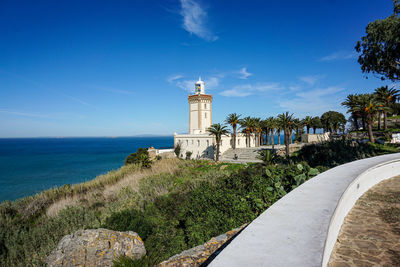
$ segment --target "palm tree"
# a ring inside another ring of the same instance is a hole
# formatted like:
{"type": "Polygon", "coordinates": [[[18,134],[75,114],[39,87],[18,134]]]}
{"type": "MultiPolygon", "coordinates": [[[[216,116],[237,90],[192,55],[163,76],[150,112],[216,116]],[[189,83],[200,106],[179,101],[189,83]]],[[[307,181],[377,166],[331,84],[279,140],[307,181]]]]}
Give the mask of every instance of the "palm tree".
{"type": "Polygon", "coordinates": [[[347,96],[345,101],[340,104],[347,107],[349,111],[347,112],[351,112],[351,116],[353,120],[353,125],[354,129],[358,131],[359,130],[358,123],[358,119],[360,115],[358,112],[350,111],[353,110],[358,104],[358,96],[354,94],[351,94],[347,96]]]}
{"type": "Polygon", "coordinates": [[[253,126],[254,122],[253,119],[249,116],[248,116],[244,118],[239,120],[239,124],[241,125],[242,131],[242,132],[246,134],[246,146],[249,147],[250,147],[250,138],[251,134],[253,131],[253,126]]]}
{"type": "Polygon", "coordinates": [[[268,126],[267,137],[266,143],[267,145],[271,144],[269,137],[270,131],[271,133],[271,139],[273,139],[273,134],[275,126],[275,121],[274,117],[270,116],[272,117],[268,117],[265,121],[266,121],[267,128],[268,126]]]}
{"type": "Polygon", "coordinates": [[[260,145],[260,141],[261,125],[261,119],[259,118],[254,118],[254,117],[252,118],[253,124],[253,131],[255,139],[255,146],[259,147],[260,145]]]}
{"type": "Polygon", "coordinates": [[[278,138],[278,143],[280,146],[281,142],[281,131],[282,129],[280,125],[278,124],[277,123],[276,127],[275,127],[278,138]]]}
{"type": "Polygon", "coordinates": [[[229,114],[225,121],[228,124],[232,126],[233,143],[232,148],[235,149],[236,147],[236,142],[237,128],[238,123],[239,125],[240,116],[242,116],[235,113],[230,113],[232,114],[229,114]]]}
{"type": "Polygon", "coordinates": [[[371,99],[371,94],[359,94],[361,95],[357,95],[357,104],[354,109],[359,112],[362,120],[363,130],[366,130],[366,116],[365,109],[368,105],[370,97],[371,99]]]}
{"type": "Polygon", "coordinates": [[[309,129],[311,128],[312,124],[312,117],[308,116],[307,116],[302,120],[304,121],[302,121],[305,127],[306,127],[307,133],[308,135],[309,133],[309,129]]]}
{"type": "Polygon", "coordinates": [[[266,119],[261,121],[262,135],[262,145],[264,145],[265,144],[264,139],[264,132],[265,134],[265,138],[267,146],[268,145],[270,126],[268,119],[266,119]]]}
{"type": "Polygon", "coordinates": [[[285,147],[286,157],[289,158],[289,135],[293,128],[293,114],[289,114],[289,112],[286,112],[278,115],[278,120],[280,125],[284,131],[284,139],[285,147]]]}
{"type": "Polygon", "coordinates": [[[228,135],[229,133],[229,132],[226,126],[221,125],[220,123],[215,123],[217,124],[213,124],[206,130],[208,131],[210,135],[214,135],[216,142],[216,156],[215,154],[216,162],[220,161],[219,160],[220,145],[221,143],[222,135],[228,135]]]}
{"type": "MultiPolygon", "coordinates": [[[[296,130],[295,131],[295,136],[298,136],[299,134],[299,130],[300,128],[304,128],[304,124],[302,120],[300,120],[297,118],[293,118],[292,130],[296,130]]],[[[291,143],[293,143],[292,132],[291,130],[290,137],[290,139],[289,139],[291,143]]],[[[301,140],[301,137],[300,138],[301,140]]]]}
{"type": "Polygon", "coordinates": [[[380,116],[381,112],[383,112],[384,116],[384,130],[387,130],[387,113],[389,109],[390,104],[395,103],[397,99],[400,95],[399,94],[400,91],[393,88],[389,89],[388,90],[388,86],[383,86],[381,87],[376,89],[375,92],[377,99],[382,105],[383,109],[380,111],[378,111],[378,129],[380,129],[380,116]]]}
{"type": "Polygon", "coordinates": [[[366,106],[364,111],[366,115],[366,121],[368,125],[368,133],[370,142],[374,142],[373,132],[372,131],[372,127],[376,113],[378,112],[378,108],[379,104],[373,96],[372,95],[368,101],[367,106],[366,106]]]}
{"type": "Polygon", "coordinates": [[[275,128],[276,130],[278,126],[277,121],[274,117],[270,117],[267,119],[269,122],[270,129],[271,135],[271,140],[270,144],[272,145],[272,149],[274,149],[274,136],[275,128]]]}

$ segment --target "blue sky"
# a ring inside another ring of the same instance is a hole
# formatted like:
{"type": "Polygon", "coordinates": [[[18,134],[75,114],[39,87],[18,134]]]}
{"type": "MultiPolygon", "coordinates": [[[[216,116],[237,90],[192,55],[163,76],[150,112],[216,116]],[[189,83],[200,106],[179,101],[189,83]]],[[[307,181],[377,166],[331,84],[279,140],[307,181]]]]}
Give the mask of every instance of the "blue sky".
{"type": "Polygon", "coordinates": [[[188,132],[188,112],[187,95],[194,90],[194,83],[200,75],[206,83],[206,92],[213,95],[213,122],[221,122],[232,112],[264,118],[288,111],[301,118],[307,115],[319,115],[328,110],[345,111],[340,105],[347,94],[369,92],[382,85],[393,85],[390,81],[381,81],[373,75],[362,75],[354,48],[355,44],[365,32],[366,25],[371,21],[384,18],[392,14],[392,0],[351,0],[277,1],[268,0],[252,1],[169,0],[113,1],[4,1],[0,2],[0,137],[75,136],[126,136],[146,134],[171,135],[175,132],[188,132]]]}

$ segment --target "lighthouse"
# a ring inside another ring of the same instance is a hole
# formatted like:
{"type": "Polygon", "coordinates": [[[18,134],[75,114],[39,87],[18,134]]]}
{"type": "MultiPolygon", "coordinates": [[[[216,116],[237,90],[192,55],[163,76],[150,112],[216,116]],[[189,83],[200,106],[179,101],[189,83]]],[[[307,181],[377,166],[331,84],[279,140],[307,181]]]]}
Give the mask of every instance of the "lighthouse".
{"type": "Polygon", "coordinates": [[[195,93],[188,96],[189,110],[189,134],[206,134],[208,129],[212,124],[212,99],[213,99],[212,95],[207,95],[205,92],[205,85],[204,80],[203,82],[199,76],[199,80],[195,84],[195,93]]]}
{"type": "MultiPolygon", "coordinates": [[[[214,136],[206,130],[212,125],[212,106],[213,96],[210,94],[206,94],[205,85],[204,81],[199,77],[198,81],[194,83],[195,88],[194,92],[188,96],[189,110],[189,132],[185,134],[174,133],[174,148],[180,147],[178,157],[182,158],[201,159],[214,159],[215,155],[214,149],[216,140],[214,136]]],[[[241,148],[249,146],[255,146],[255,138],[254,134],[251,136],[249,145],[247,145],[248,141],[247,135],[242,133],[237,133],[236,138],[236,148],[241,148]]],[[[231,148],[233,140],[231,134],[221,136],[220,147],[221,156],[226,151],[231,148]]]]}

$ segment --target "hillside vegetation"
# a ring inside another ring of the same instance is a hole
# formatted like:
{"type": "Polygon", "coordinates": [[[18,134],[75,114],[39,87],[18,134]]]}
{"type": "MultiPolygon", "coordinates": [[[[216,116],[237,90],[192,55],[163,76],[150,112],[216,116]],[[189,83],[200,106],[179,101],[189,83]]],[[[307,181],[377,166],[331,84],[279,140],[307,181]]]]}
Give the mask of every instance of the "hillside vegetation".
{"type": "Polygon", "coordinates": [[[137,262],[124,261],[124,266],[151,266],[184,250],[201,244],[213,237],[251,221],[281,197],[311,177],[329,168],[346,162],[371,156],[399,151],[397,147],[382,146],[375,144],[366,144],[343,141],[333,141],[337,143],[328,143],[306,146],[289,160],[279,159],[272,163],[243,165],[190,160],[165,159],[154,162],[150,168],[143,168],[139,165],[131,164],[82,184],[64,186],[45,191],[39,194],[12,202],[3,202],[0,206],[0,266],[42,266],[46,257],[64,235],[73,233],[77,230],[102,227],[122,231],[131,230],[137,232],[144,240],[148,256],[137,262]]]}

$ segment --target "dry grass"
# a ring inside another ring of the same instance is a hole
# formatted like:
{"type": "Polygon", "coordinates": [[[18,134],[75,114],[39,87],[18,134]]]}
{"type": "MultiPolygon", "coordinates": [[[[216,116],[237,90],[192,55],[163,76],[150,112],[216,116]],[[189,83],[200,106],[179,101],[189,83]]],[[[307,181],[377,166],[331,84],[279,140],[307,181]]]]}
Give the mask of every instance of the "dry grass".
{"type": "Polygon", "coordinates": [[[143,169],[137,172],[132,173],[128,175],[123,179],[116,183],[112,185],[107,187],[103,192],[104,197],[107,199],[111,199],[123,188],[128,187],[137,192],[139,181],[144,177],[155,175],[162,173],[171,174],[175,172],[180,164],[179,160],[175,158],[171,159],[165,159],[155,162],[150,169],[143,169]]]}
{"type": "Polygon", "coordinates": [[[43,192],[43,194],[51,195],[53,202],[46,210],[46,214],[51,217],[57,216],[59,212],[69,206],[75,206],[80,203],[84,203],[90,206],[95,203],[114,200],[122,188],[130,188],[134,191],[137,191],[139,182],[142,178],[163,173],[168,174],[172,174],[178,169],[181,164],[180,160],[176,158],[169,159],[164,159],[155,162],[150,169],[141,169],[140,166],[132,165],[124,166],[118,170],[101,175],[90,181],[72,186],[65,186],[53,189],[43,192]]]}
{"type": "Polygon", "coordinates": [[[59,212],[67,207],[77,205],[79,202],[79,197],[77,196],[73,196],[71,197],[63,198],[55,202],[48,208],[46,212],[47,216],[52,217],[53,217],[57,216],[59,212]]]}

